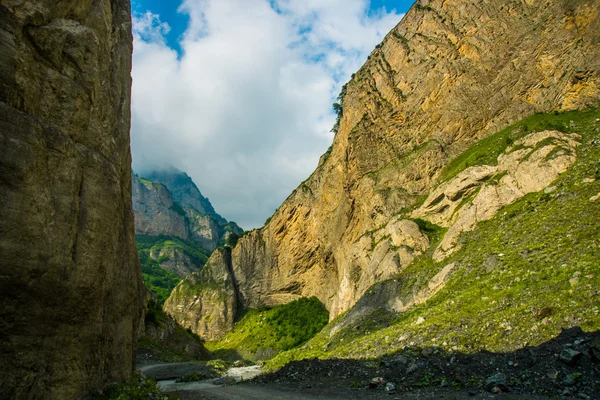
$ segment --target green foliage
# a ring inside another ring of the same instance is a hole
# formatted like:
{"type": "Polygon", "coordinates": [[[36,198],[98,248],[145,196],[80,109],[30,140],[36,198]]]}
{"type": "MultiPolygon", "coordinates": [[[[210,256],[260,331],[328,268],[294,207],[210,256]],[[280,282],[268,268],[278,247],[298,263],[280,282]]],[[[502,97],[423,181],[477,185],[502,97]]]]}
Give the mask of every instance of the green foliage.
{"type": "Polygon", "coordinates": [[[447,228],[443,228],[437,225],[425,220],[418,218],[414,218],[416,219],[412,219],[418,226],[421,232],[428,236],[431,243],[438,243],[443,237],[447,230],[447,228]]]}
{"type": "Polygon", "coordinates": [[[174,248],[183,252],[183,254],[187,255],[194,264],[200,267],[204,265],[210,254],[209,252],[193,242],[185,241],[179,238],[162,235],[158,236],[142,235],[137,235],[136,238],[138,254],[142,268],[142,277],[147,289],[157,296],[159,305],[162,305],[173,289],[181,279],[173,273],[165,270],[159,264],[168,260],[169,256],[164,254],[156,260],[149,255],[152,253],[158,254],[164,249],[174,248]]]}
{"type": "Polygon", "coordinates": [[[212,351],[218,356],[228,354],[234,351],[246,358],[251,359],[255,358],[256,352],[265,349],[271,349],[274,353],[294,348],[306,342],[316,334],[327,324],[329,315],[322,303],[315,297],[302,298],[285,305],[257,310],[249,310],[236,325],[233,332],[228,334],[218,342],[207,343],[207,348],[212,351]]]}
{"type": "Polygon", "coordinates": [[[505,151],[507,147],[511,145],[516,141],[529,133],[547,130],[555,130],[563,132],[574,132],[569,121],[578,121],[587,116],[590,112],[584,112],[572,111],[570,112],[555,114],[535,114],[527,118],[508,127],[497,133],[480,140],[450,162],[442,172],[439,182],[444,182],[453,178],[468,167],[479,165],[497,165],[497,159],[499,155],[505,151]]]}
{"type": "Polygon", "coordinates": [[[337,134],[343,113],[343,105],[345,96],[347,92],[347,88],[348,82],[342,86],[341,91],[337,98],[338,102],[334,103],[332,106],[336,114],[336,122],[330,132],[337,134]]]}
{"type": "Polygon", "coordinates": [[[159,304],[153,300],[149,300],[145,317],[145,324],[148,325],[161,326],[165,324],[166,320],[166,315],[159,304]]]}
{"type": "Polygon", "coordinates": [[[175,202],[173,202],[173,204],[170,208],[170,209],[183,216],[186,216],[186,214],[184,210],[179,203],[175,202]]]}
{"type": "Polygon", "coordinates": [[[144,376],[140,372],[135,372],[132,378],[125,382],[119,383],[111,383],[102,389],[94,390],[90,393],[90,397],[95,400],[146,400],[151,398],[157,400],[168,400],[169,398],[166,394],[162,393],[155,382],[151,379],[144,376]]]}

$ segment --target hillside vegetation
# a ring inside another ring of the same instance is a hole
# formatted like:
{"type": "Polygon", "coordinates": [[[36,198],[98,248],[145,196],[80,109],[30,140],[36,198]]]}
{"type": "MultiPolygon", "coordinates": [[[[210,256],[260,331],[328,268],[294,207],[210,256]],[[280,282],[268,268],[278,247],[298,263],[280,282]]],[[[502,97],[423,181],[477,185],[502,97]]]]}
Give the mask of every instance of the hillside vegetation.
{"type": "Polygon", "coordinates": [[[206,263],[210,252],[195,243],[175,237],[162,235],[158,236],[144,235],[136,235],[137,249],[142,268],[142,275],[145,286],[151,292],[157,296],[158,302],[162,305],[168,297],[173,289],[179,282],[182,279],[172,272],[168,271],[161,267],[161,262],[167,261],[164,255],[153,259],[152,254],[160,254],[163,249],[175,249],[180,250],[183,254],[189,258],[194,265],[201,267],[206,263]]]}
{"type": "MultiPolygon", "coordinates": [[[[269,368],[277,368],[292,360],[308,358],[372,358],[394,353],[407,348],[432,347],[447,351],[472,353],[484,350],[506,352],[530,345],[536,345],[555,337],[565,328],[578,326],[587,331],[600,330],[600,202],[600,111],[591,110],[552,114],[536,114],[475,144],[451,162],[443,172],[440,181],[448,180],[469,166],[494,163],[498,155],[513,142],[527,133],[549,129],[577,133],[582,136],[576,163],[545,190],[527,195],[500,210],[493,219],[480,223],[475,231],[461,235],[460,250],[442,262],[432,262],[430,250],[393,279],[374,285],[353,309],[335,319],[330,325],[301,348],[282,353],[269,362],[269,368]],[[455,265],[443,289],[423,303],[401,313],[387,311],[385,301],[411,298],[428,284],[435,275],[451,263],[455,265]],[[378,306],[376,311],[359,318],[349,318],[352,313],[364,305],[378,306]]],[[[431,249],[438,245],[434,240],[431,249]]]]}
{"type": "Polygon", "coordinates": [[[206,347],[218,358],[229,359],[243,358],[251,360],[268,359],[280,352],[294,348],[306,342],[321,330],[327,323],[329,314],[323,305],[314,297],[309,298],[302,298],[285,305],[257,310],[248,310],[236,324],[234,330],[223,337],[220,341],[206,343],[206,347]]]}

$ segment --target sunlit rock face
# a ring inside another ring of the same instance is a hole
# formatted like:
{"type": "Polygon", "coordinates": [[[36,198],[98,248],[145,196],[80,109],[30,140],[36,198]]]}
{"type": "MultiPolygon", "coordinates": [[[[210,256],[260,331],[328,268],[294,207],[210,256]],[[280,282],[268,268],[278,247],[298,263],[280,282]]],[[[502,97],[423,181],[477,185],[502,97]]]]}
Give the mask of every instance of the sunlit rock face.
{"type": "MultiPolygon", "coordinates": [[[[434,188],[442,168],[471,144],[532,113],[575,109],[598,103],[600,90],[599,3],[593,0],[573,1],[562,0],[505,2],[485,2],[432,0],[417,2],[399,25],[389,33],[347,85],[340,125],[331,150],[323,156],[315,172],[288,197],[265,227],[243,237],[232,251],[231,262],[241,304],[248,307],[278,304],[302,296],[316,296],[329,308],[331,319],[349,309],[372,284],[395,275],[427,248],[426,238],[409,221],[411,213],[434,188]]],[[[561,164],[544,170],[549,180],[573,161],[566,155],[559,160],[561,164]]],[[[443,243],[436,257],[443,258],[454,242],[443,243]]],[[[519,183],[521,192],[527,193],[529,184],[512,174],[519,183]]]]}
{"type": "Polygon", "coordinates": [[[130,377],[133,371],[135,338],[143,313],[143,288],[135,244],[131,195],[130,118],[131,57],[132,47],[130,4],[128,0],[36,1],[6,0],[0,3],[0,361],[0,399],[75,399],[86,395],[91,388],[130,377]]]}

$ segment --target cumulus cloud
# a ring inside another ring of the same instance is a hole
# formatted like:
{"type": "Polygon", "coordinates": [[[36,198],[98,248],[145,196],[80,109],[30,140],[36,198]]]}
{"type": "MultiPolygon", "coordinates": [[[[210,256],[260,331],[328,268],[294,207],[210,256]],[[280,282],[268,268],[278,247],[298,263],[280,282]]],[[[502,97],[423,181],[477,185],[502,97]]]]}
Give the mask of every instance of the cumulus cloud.
{"type": "Polygon", "coordinates": [[[246,228],[258,227],[275,210],[294,188],[314,170],[320,156],[332,142],[331,128],[335,120],[331,106],[343,83],[358,69],[372,49],[402,17],[394,11],[369,12],[368,1],[361,0],[185,0],[178,11],[189,15],[189,24],[181,39],[181,54],[168,47],[164,38],[170,27],[157,15],[147,12],[134,17],[133,91],[132,98],[132,146],[134,169],[140,172],[171,165],[187,172],[220,214],[246,228]]]}

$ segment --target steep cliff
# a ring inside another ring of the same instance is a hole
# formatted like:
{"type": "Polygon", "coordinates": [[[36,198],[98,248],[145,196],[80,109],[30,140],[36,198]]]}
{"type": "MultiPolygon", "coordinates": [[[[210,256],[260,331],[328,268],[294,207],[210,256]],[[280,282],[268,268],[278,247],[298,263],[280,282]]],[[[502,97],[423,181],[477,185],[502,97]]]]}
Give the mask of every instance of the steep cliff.
{"type": "Polygon", "coordinates": [[[232,275],[230,270],[231,254],[229,248],[217,248],[202,270],[194,273],[182,281],[176,286],[164,305],[164,310],[176,320],[182,326],[191,330],[205,340],[213,340],[218,339],[233,328],[234,321],[237,309],[237,298],[232,275]]]}
{"type": "Polygon", "coordinates": [[[232,233],[239,234],[244,231],[234,222],[229,222],[215,211],[209,200],[203,196],[189,176],[183,172],[171,167],[167,169],[154,171],[146,174],[146,179],[133,175],[133,201],[135,216],[135,227],[138,234],[175,236],[185,240],[192,240],[205,249],[211,251],[224,242],[232,233]]]}
{"type": "MultiPolygon", "coordinates": [[[[390,32],[343,90],[339,127],[331,150],[322,157],[316,171],[289,196],[266,226],[243,237],[232,251],[232,267],[242,306],[253,308],[289,301],[300,296],[317,296],[329,309],[332,318],[349,309],[372,284],[394,276],[404,269],[430,245],[422,233],[410,220],[412,212],[443,179],[444,167],[473,143],[528,115],[536,113],[576,109],[598,103],[600,96],[600,28],[599,3],[593,0],[514,1],[510,2],[423,0],[416,3],[397,27],[390,32]]],[[[567,157],[561,165],[549,170],[548,181],[572,162],[567,157]]],[[[440,250],[450,248],[446,242],[440,250]]]]}
{"type": "Polygon", "coordinates": [[[135,173],[132,177],[132,196],[135,224],[135,232],[139,234],[162,235],[175,236],[184,239],[189,239],[189,230],[186,219],[185,213],[181,207],[173,201],[172,194],[163,184],[139,178],[135,173]]]}
{"type": "Polygon", "coordinates": [[[130,4],[128,0],[60,1],[23,1],[5,0],[0,5],[0,189],[0,369],[0,398],[25,399],[74,399],[85,395],[90,388],[132,376],[135,336],[142,316],[143,300],[139,261],[136,256],[131,199],[130,115],[131,57],[132,45],[130,4]]]}

